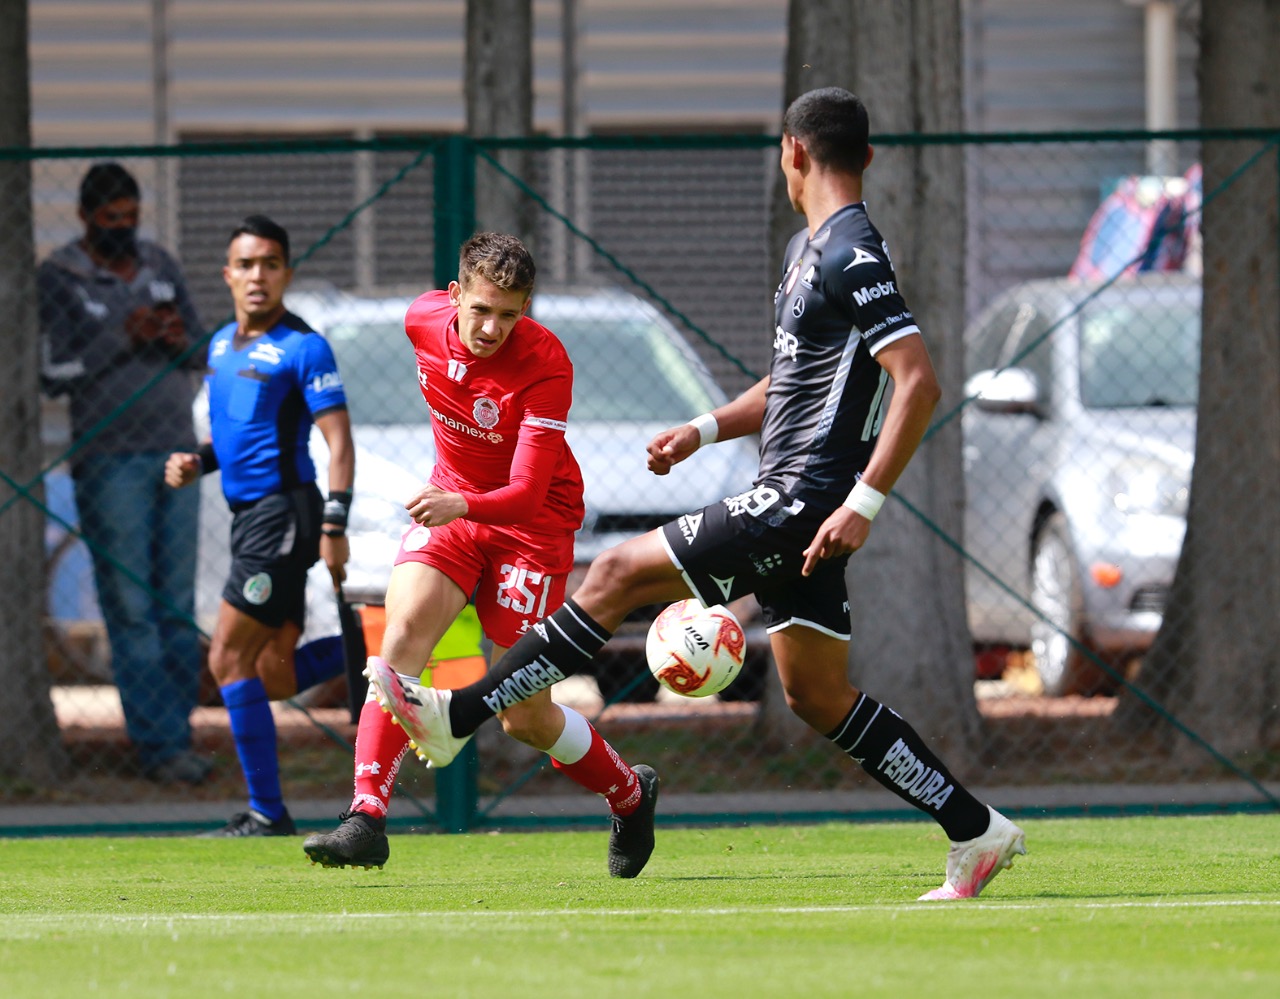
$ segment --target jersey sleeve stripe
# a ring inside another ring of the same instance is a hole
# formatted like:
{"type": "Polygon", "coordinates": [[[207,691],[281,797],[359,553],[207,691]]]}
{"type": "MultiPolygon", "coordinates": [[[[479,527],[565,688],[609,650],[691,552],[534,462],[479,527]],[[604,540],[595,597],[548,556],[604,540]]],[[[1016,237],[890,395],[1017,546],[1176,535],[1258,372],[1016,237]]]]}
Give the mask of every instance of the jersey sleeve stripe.
{"type": "Polygon", "coordinates": [[[873,357],[882,349],[886,346],[912,334],[920,334],[919,327],[913,324],[899,329],[879,340],[875,344],[870,346],[870,351],[873,357]]]}
{"type": "Polygon", "coordinates": [[[531,416],[526,416],[522,421],[522,425],[540,427],[553,430],[567,431],[567,422],[531,416]]]}

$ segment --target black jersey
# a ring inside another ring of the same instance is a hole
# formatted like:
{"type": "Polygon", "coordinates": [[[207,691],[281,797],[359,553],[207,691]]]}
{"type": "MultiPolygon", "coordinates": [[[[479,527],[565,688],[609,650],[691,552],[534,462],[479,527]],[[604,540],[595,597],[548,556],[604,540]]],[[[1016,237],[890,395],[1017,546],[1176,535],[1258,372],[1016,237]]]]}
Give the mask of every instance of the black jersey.
{"type": "Polygon", "coordinates": [[[875,361],[874,354],[887,344],[920,331],[900,294],[886,244],[867,216],[864,203],[857,203],[838,210],[810,240],[805,229],[793,237],[787,248],[782,281],[775,295],[775,331],[768,392],[761,433],[761,461],[758,482],[777,486],[794,498],[843,500],[869,459],[881,427],[889,380],[887,372],[875,361]]]}

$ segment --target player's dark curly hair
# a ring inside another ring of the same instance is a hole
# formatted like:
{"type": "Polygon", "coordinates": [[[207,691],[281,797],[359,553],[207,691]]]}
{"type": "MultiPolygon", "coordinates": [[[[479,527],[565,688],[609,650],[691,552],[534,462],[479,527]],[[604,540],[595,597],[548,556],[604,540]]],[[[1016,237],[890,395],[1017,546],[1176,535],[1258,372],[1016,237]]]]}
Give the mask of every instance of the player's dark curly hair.
{"type": "Polygon", "coordinates": [[[869,141],[869,121],[866,108],[857,96],[843,88],[829,87],[806,92],[791,103],[784,116],[783,127],[784,133],[802,142],[813,160],[822,167],[860,176],[865,166],[869,141]]]}
{"type": "Polygon", "coordinates": [[[482,232],[474,235],[461,247],[459,259],[459,282],[465,289],[475,277],[481,277],[501,290],[531,293],[535,282],[536,268],[531,254],[521,241],[513,235],[493,232],[482,232]]]}
{"type": "Polygon", "coordinates": [[[286,266],[290,260],[290,243],[288,234],[285,228],[267,216],[260,214],[255,214],[246,217],[232,232],[228,241],[228,245],[242,235],[250,235],[277,242],[281,248],[286,266]]]}
{"type": "Polygon", "coordinates": [[[92,214],[101,206],[123,198],[140,199],[140,190],[136,179],[121,164],[114,162],[105,162],[92,165],[84,176],[79,187],[78,198],[79,207],[86,216],[92,214]]]}

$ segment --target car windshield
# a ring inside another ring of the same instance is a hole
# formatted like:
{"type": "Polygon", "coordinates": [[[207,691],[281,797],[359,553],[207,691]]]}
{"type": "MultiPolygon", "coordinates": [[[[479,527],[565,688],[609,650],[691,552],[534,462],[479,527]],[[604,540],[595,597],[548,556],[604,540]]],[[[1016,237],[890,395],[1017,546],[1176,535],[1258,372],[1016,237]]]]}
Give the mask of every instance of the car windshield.
{"type": "Polygon", "coordinates": [[[1165,406],[1194,407],[1197,400],[1200,326],[1200,310],[1194,301],[1173,301],[1162,297],[1139,303],[1124,301],[1102,301],[1093,303],[1082,312],[1080,326],[1080,375],[1082,403],[1089,408],[1123,408],[1165,406]]]}
{"type": "Polygon", "coordinates": [[[570,418],[574,421],[649,421],[673,423],[687,420],[718,405],[690,359],[657,325],[642,319],[612,319],[597,321],[578,318],[556,322],[552,327],[565,346],[574,365],[574,401],[570,418]]]}
{"type": "Polygon", "coordinates": [[[373,321],[333,323],[323,330],[332,347],[347,397],[352,424],[379,426],[426,422],[426,409],[418,384],[413,350],[404,332],[402,318],[373,321]]]}
{"type": "MultiPolygon", "coordinates": [[[[574,365],[574,401],[571,413],[572,421],[644,421],[677,423],[713,408],[720,403],[685,353],[654,322],[641,318],[594,321],[577,318],[548,322],[567,348],[574,365]]],[[[342,373],[352,424],[375,426],[426,423],[426,410],[417,381],[413,353],[399,319],[331,323],[324,329],[342,373]]]]}

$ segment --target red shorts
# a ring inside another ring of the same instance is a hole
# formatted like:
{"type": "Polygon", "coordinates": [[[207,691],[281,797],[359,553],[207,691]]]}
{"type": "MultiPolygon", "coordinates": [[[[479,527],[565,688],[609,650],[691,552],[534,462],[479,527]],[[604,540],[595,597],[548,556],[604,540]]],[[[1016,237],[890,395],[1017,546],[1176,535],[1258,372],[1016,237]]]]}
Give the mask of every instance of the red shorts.
{"type": "Polygon", "coordinates": [[[508,648],[536,622],[560,607],[564,600],[567,578],[573,566],[573,535],[536,538],[515,535],[502,528],[456,520],[442,527],[428,528],[411,523],[403,533],[395,564],[418,562],[437,568],[462,589],[474,603],[485,635],[497,645],[508,648]]]}

